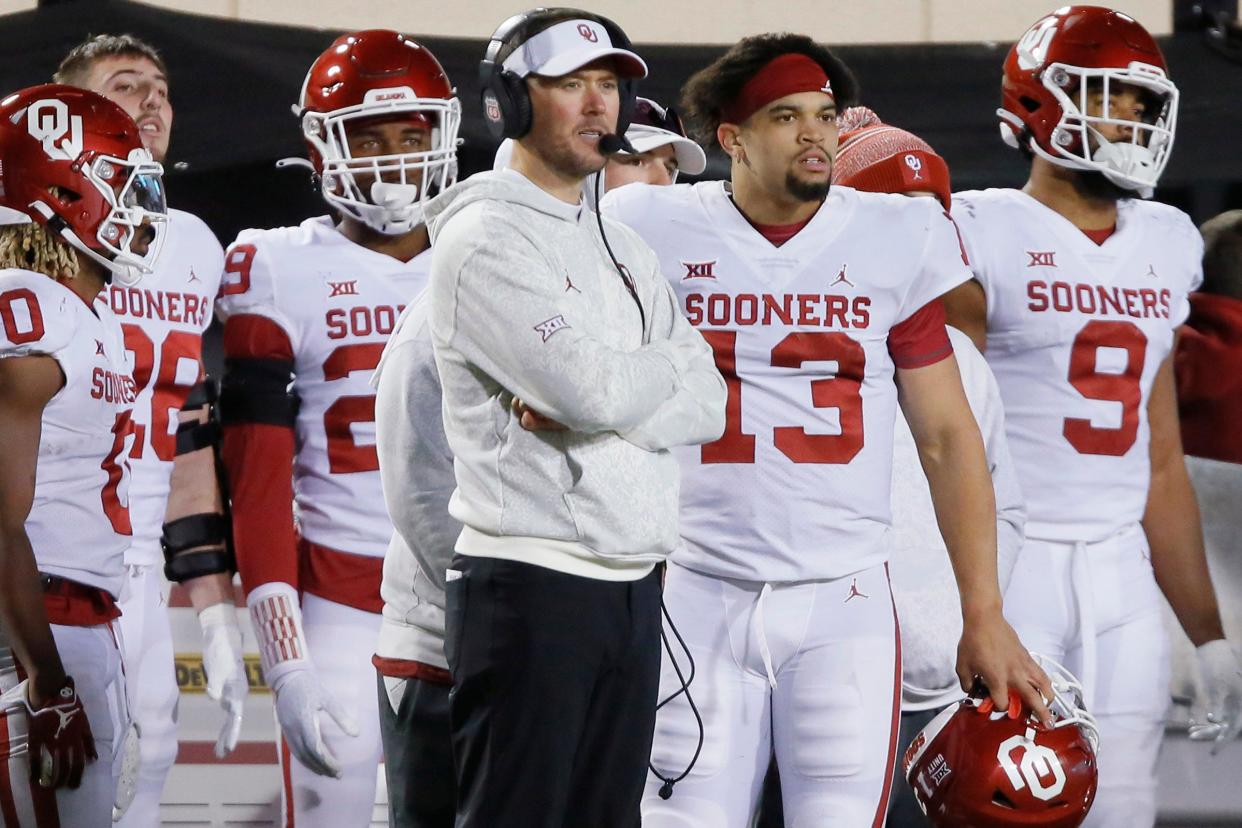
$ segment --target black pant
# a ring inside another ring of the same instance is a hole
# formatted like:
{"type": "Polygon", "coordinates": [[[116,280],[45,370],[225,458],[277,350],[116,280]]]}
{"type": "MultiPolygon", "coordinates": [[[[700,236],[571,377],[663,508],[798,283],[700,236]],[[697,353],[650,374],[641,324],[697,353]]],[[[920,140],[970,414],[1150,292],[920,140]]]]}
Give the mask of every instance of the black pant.
{"type": "Polygon", "coordinates": [[[406,687],[397,709],[393,710],[383,677],[379,675],[378,680],[380,731],[384,750],[390,821],[393,828],[452,828],[455,816],[456,784],[452,753],[449,707],[449,686],[415,678],[405,679],[406,687]]]}
{"type": "Polygon", "coordinates": [[[660,579],[657,571],[638,581],[612,582],[574,576],[537,566],[498,559],[457,556],[452,567],[463,574],[446,584],[446,655],[455,681],[450,696],[454,756],[459,784],[456,828],[637,828],[654,727],[660,668],[660,579]]]}

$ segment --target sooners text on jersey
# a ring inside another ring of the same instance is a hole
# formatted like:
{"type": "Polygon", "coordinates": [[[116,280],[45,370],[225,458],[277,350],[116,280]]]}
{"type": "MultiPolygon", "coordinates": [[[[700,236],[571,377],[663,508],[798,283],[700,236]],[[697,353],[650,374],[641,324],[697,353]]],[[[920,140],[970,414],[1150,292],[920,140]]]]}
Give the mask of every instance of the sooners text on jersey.
{"type": "Polygon", "coordinates": [[[355,244],[340,234],[327,218],[316,218],[292,228],[243,232],[228,250],[218,309],[223,317],[252,313],[275,323],[288,338],[294,358],[294,391],[300,402],[296,422],[297,455],[293,470],[296,511],[300,534],[313,543],[352,554],[382,559],[392,534],[381,487],[375,441],[375,397],[369,380],[404,307],[425,287],[431,258],[424,254],[405,264],[355,244]]]}
{"type": "Polygon", "coordinates": [[[135,441],[129,458],[133,476],[129,494],[134,543],[125,557],[128,564],[155,565],[164,562],[159,542],[166,509],[175,450],[178,414],[192,388],[202,376],[201,354],[203,333],[211,323],[223,262],[222,248],[207,225],[191,214],[170,209],[165,245],[155,272],[132,288],[112,284],[103,295],[120,322],[138,394],[133,410],[135,441]]]}
{"type": "Polygon", "coordinates": [[[721,440],[676,452],[682,463],[681,528],[687,547],[673,558],[691,569],[723,577],[773,582],[836,578],[882,563],[887,555],[882,540],[888,524],[894,417],[897,403],[889,331],[969,276],[953,224],[934,200],[867,194],[836,186],[810,223],[780,247],[774,246],[747,222],[719,181],[690,186],[621,188],[608,195],[603,209],[632,227],[654,248],[688,318],[710,343],[728,387],[726,430],[721,440]]]}
{"type": "Polygon", "coordinates": [[[33,503],[25,525],[40,571],[107,590],[116,597],[123,579],[123,559],[132,531],[128,503],[129,475],[128,454],[134,438],[130,412],[136,397],[135,383],[128,372],[120,326],[102,301],[90,306],[75,293],[46,275],[12,269],[0,271],[0,357],[43,355],[55,358],[64,376],[64,385],[44,408],[33,503]]]}
{"type": "Polygon", "coordinates": [[[1142,518],[1150,481],[1148,402],[1155,375],[1170,351],[1175,330],[1188,314],[1187,294],[1201,282],[1202,241],[1185,213],[1158,203],[1126,199],[1119,203],[1117,231],[1099,246],[1066,219],[1019,190],[994,190],[954,194],[953,206],[975,273],[987,296],[988,337],[986,355],[998,381],[1006,413],[1009,444],[1028,504],[1028,536],[1056,540],[1099,540],[1142,518]]]}

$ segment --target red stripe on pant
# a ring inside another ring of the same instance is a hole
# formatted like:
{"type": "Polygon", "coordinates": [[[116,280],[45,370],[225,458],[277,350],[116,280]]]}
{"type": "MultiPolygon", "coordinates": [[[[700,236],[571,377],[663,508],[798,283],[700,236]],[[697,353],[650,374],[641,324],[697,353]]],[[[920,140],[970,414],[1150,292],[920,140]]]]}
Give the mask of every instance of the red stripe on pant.
{"type": "MultiPolygon", "coordinates": [[[[10,727],[10,716],[24,714],[12,711],[5,715],[0,715],[0,744],[3,748],[0,764],[0,815],[6,828],[61,828],[54,790],[41,787],[32,779],[30,757],[24,752],[17,756],[9,756],[10,742],[13,736],[10,727]],[[28,818],[23,821],[22,815],[28,816],[33,813],[34,821],[32,826],[28,818]]],[[[24,738],[24,734],[18,733],[18,738],[24,738]]]]}
{"type": "Polygon", "coordinates": [[[893,776],[899,745],[902,679],[902,664],[900,626],[895,602],[892,595],[888,564],[885,563],[885,571],[889,586],[889,595],[893,610],[895,645],[894,689],[890,734],[890,745],[881,798],[871,828],[883,828],[886,820],[887,810],[891,794],[893,776]]]}
{"type": "Polygon", "coordinates": [[[293,786],[291,768],[292,757],[287,743],[282,735],[280,739],[280,760],[283,784],[283,804],[284,828],[295,828],[293,786]]]}

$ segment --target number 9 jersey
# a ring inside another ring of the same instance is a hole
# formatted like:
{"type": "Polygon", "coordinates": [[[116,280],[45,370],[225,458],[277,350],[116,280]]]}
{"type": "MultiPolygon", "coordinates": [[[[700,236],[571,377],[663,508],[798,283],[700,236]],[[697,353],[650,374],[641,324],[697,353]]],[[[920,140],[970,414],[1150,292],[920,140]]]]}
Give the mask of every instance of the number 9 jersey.
{"type": "Polygon", "coordinates": [[[431,256],[422,255],[405,263],[350,242],[325,217],[307,220],[297,227],[243,231],[227,252],[217,312],[225,319],[226,386],[220,403],[227,436],[230,422],[295,429],[296,444],[291,477],[298,535],[311,546],[298,576],[291,525],[263,507],[265,501],[288,514],[288,498],[277,504],[273,492],[288,492],[290,468],[268,468],[253,455],[230,469],[238,562],[247,592],[264,582],[286,581],[327,599],[373,612],[380,612],[380,569],[392,532],[382,492],[375,441],[375,396],[369,381],[404,306],[424,288],[431,256]]]}
{"type": "Polygon", "coordinates": [[[1201,283],[1202,239],[1187,215],[1170,206],[1131,199],[1119,201],[1116,230],[1100,244],[1057,213],[1019,190],[996,189],[953,194],[953,209],[976,277],[986,293],[987,337],[986,358],[998,381],[1006,414],[1009,445],[1028,504],[1028,537],[1067,542],[1100,540],[1143,518],[1150,482],[1148,402],[1156,373],[1171,351],[1175,330],[1188,316],[1188,294],[1201,283]]]}

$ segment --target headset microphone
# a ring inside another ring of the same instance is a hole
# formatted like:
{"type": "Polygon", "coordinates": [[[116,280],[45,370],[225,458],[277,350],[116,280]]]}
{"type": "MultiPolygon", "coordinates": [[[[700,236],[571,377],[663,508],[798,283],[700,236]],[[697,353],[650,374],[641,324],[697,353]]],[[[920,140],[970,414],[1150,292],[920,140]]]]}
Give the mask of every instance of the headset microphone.
{"type": "Polygon", "coordinates": [[[628,139],[621,135],[611,133],[603,136],[599,139],[598,146],[598,150],[601,155],[608,156],[614,155],[620,152],[625,152],[631,154],[638,154],[628,139]]]}

